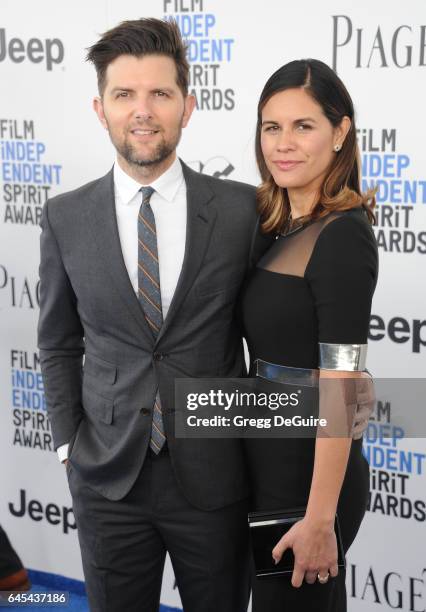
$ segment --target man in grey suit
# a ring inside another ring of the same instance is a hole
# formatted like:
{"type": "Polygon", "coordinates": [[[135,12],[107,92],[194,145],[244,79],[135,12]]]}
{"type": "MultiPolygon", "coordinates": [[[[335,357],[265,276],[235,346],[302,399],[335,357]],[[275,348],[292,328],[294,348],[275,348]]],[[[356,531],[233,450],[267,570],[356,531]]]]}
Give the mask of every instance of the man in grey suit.
{"type": "Polygon", "coordinates": [[[235,299],[248,268],[252,239],[256,231],[255,188],[243,184],[196,174],[176,157],[176,147],[196,102],[188,93],[188,65],[177,25],[150,18],[125,22],[104,34],[88,53],[97,70],[99,93],[93,104],[117,151],[116,164],[106,176],[46,202],[43,213],[41,238],[39,348],[48,408],[56,450],[65,462],[78,530],[90,610],[158,611],[165,553],[169,551],[185,611],[246,611],[249,593],[247,526],[247,482],[240,440],[183,440],[174,437],[174,379],[182,377],[239,377],[245,372],[241,335],[234,318],[235,299]]]}

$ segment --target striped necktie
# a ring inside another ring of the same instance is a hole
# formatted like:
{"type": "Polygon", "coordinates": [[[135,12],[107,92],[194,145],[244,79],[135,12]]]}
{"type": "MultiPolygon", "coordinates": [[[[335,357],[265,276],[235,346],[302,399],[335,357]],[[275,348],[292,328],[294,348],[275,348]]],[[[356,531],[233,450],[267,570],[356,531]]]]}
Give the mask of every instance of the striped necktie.
{"type": "MultiPolygon", "coordinates": [[[[142,187],[140,190],[142,194],[142,202],[138,217],[138,297],[141,304],[147,321],[156,339],[163,322],[161,299],[159,265],[155,219],[150,203],[150,199],[155,190],[151,187],[142,187]]],[[[154,453],[158,454],[165,443],[164,427],[160,397],[157,389],[153,412],[150,445],[154,453]]]]}

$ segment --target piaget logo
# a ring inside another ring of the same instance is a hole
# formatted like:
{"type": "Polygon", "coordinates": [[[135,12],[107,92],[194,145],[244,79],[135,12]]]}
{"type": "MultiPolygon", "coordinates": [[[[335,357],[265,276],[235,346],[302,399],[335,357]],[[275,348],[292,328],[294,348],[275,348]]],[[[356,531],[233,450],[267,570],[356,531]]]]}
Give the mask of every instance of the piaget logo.
{"type": "Polygon", "coordinates": [[[34,310],[39,307],[40,293],[40,281],[24,277],[20,277],[10,274],[10,272],[5,266],[0,264],[0,296],[2,300],[0,302],[1,308],[8,306],[14,308],[20,308],[34,310]]]}
{"type": "Polygon", "coordinates": [[[30,38],[27,42],[17,37],[9,38],[5,28],[0,28],[0,63],[8,59],[15,64],[19,64],[28,61],[35,64],[43,64],[47,71],[52,71],[53,66],[61,64],[64,58],[64,46],[61,40],[57,38],[48,38],[43,40],[35,37],[30,38]]]}
{"type": "Polygon", "coordinates": [[[412,24],[397,24],[392,27],[386,22],[382,24],[360,24],[354,21],[347,15],[333,15],[332,64],[334,70],[339,70],[342,61],[347,65],[352,65],[356,68],[396,68],[400,69],[418,66],[426,66],[426,25],[412,24]]]}
{"type": "Polygon", "coordinates": [[[349,597],[380,605],[379,610],[403,610],[409,612],[420,612],[425,610],[426,598],[426,567],[418,566],[418,570],[410,573],[403,572],[398,568],[387,569],[370,566],[358,566],[354,564],[350,564],[347,569],[347,586],[349,597]]]}

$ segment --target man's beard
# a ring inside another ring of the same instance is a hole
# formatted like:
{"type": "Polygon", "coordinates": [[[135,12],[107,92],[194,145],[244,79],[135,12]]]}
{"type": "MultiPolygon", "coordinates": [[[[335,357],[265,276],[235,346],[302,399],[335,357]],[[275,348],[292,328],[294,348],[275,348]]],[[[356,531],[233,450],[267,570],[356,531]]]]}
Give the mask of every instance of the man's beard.
{"type": "MultiPolygon", "coordinates": [[[[108,130],[112,143],[118,152],[126,161],[130,165],[141,167],[146,167],[159,165],[171,155],[176,149],[181,137],[182,127],[182,119],[174,134],[168,142],[163,138],[161,142],[154,148],[149,156],[142,156],[138,151],[137,146],[131,144],[126,136],[123,143],[114,138],[110,129],[108,130]]],[[[140,126],[140,129],[154,129],[156,128],[140,126]]]]}
{"type": "Polygon", "coordinates": [[[178,138],[171,142],[163,141],[157,145],[149,157],[143,157],[137,152],[136,147],[132,146],[126,139],[122,146],[116,146],[118,153],[131,165],[136,165],[140,167],[154,166],[160,164],[174,152],[180,139],[180,133],[178,138]]]}

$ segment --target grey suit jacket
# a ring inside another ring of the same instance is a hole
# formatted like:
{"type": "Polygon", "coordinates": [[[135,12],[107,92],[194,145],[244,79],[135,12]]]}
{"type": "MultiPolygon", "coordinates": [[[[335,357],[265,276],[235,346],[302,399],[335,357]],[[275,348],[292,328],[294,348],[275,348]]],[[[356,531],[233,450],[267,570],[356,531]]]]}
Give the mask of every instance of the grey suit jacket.
{"type": "Polygon", "coordinates": [[[197,507],[211,509],[227,505],[248,495],[248,487],[241,440],[201,440],[177,439],[174,435],[174,378],[179,377],[236,377],[245,373],[241,334],[235,319],[235,301],[249,266],[250,252],[257,225],[255,190],[252,186],[198,174],[182,164],[187,190],[187,237],[183,266],[173,300],[158,337],[154,339],[127,273],[121,250],[115,211],[113,173],[46,202],[41,223],[40,304],[38,342],[48,410],[56,448],[70,441],[70,461],[79,478],[103,495],[114,500],[126,495],[137,478],[149,444],[152,412],[157,385],[161,398],[166,432],[173,467],[178,481],[188,500],[197,507]]]}

